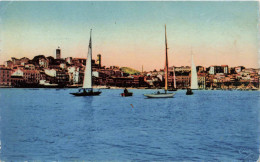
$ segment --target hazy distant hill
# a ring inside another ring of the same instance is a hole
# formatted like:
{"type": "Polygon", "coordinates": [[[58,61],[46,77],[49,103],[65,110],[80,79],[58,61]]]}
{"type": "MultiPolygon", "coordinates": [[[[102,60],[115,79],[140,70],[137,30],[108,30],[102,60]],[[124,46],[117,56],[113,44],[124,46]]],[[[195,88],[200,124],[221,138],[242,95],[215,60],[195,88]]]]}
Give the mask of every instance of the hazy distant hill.
{"type": "Polygon", "coordinates": [[[127,67],[121,67],[120,69],[124,72],[130,74],[140,74],[140,72],[134,69],[127,67]]]}

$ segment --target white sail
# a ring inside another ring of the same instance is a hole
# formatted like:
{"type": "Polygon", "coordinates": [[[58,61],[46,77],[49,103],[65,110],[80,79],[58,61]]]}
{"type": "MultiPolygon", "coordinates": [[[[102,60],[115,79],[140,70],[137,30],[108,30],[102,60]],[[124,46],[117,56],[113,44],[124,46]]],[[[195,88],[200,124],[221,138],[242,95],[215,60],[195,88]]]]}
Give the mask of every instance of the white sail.
{"type": "Polygon", "coordinates": [[[86,63],[84,77],[83,88],[87,88],[88,89],[92,88],[92,62],[91,64],[92,58],[92,46],[91,35],[91,31],[90,34],[90,38],[88,52],[86,63]]]}
{"type": "Polygon", "coordinates": [[[198,85],[197,72],[196,67],[193,60],[193,55],[191,55],[191,89],[198,89],[198,85]]]}

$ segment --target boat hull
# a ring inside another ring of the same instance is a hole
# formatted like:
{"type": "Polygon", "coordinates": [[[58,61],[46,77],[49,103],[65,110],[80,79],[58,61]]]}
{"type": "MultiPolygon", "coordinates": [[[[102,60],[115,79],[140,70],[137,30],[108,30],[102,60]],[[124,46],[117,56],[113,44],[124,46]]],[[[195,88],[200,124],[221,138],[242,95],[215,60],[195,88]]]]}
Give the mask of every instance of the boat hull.
{"type": "Polygon", "coordinates": [[[145,94],[143,95],[149,98],[171,98],[176,94],[174,93],[162,93],[158,94],[145,94]]]}
{"type": "Polygon", "coordinates": [[[96,96],[101,94],[101,92],[79,92],[75,93],[69,93],[75,96],[96,96]]]}
{"type": "Polygon", "coordinates": [[[193,95],[193,92],[186,92],[186,95],[193,95]]]}
{"type": "Polygon", "coordinates": [[[187,89],[186,95],[193,95],[193,93],[191,89],[187,89]]]}
{"type": "Polygon", "coordinates": [[[127,93],[121,93],[121,96],[124,97],[132,96],[134,94],[131,92],[127,93]]]}

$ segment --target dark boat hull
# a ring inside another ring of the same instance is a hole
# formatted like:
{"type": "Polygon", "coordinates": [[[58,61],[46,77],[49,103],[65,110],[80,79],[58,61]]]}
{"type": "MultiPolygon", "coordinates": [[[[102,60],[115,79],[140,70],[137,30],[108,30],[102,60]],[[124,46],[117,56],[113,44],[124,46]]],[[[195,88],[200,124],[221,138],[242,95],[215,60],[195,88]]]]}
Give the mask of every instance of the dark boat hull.
{"type": "Polygon", "coordinates": [[[187,89],[186,95],[193,95],[193,93],[191,89],[187,89]]]}
{"type": "Polygon", "coordinates": [[[69,93],[75,96],[96,96],[101,94],[101,92],[79,92],[75,93],[69,93]]]}
{"type": "Polygon", "coordinates": [[[121,93],[121,96],[124,97],[132,96],[134,94],[130,92],[128,93],[121,93]]]}

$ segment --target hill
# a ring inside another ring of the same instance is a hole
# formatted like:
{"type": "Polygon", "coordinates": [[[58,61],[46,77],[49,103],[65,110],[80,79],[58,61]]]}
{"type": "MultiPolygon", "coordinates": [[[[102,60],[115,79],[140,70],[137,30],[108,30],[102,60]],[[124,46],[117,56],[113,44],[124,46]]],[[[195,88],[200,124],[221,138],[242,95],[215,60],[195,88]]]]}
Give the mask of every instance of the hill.
{"type": "Polygon", "coordinates": [[[140,72],[134,69],[127,67],[122,67],[119,69],[126,73],[131,74],[140,74],[140,72]]]}

